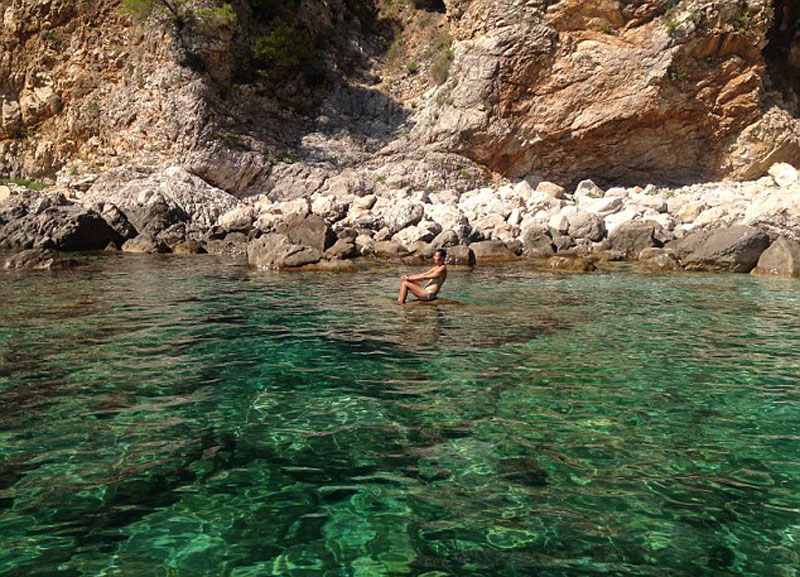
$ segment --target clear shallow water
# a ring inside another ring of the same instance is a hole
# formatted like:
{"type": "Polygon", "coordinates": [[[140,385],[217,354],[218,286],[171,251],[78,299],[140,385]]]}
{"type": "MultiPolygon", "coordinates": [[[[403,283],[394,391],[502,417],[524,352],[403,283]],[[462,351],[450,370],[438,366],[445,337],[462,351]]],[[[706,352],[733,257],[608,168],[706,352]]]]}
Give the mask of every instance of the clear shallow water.
{"type": "Polygon", "coordinates": [[[443,293],[462,305],[392,305],[398,270],[378,269],[353,275],[295,275],[251,272],[213,259],[107,258],[82,271],[0,276],[0,576],[404,576],[449,577],[628,575],[663,576],[706,575],[795,576],[800,557],[800,282],[759,280],[740,275],[656,277],[620,273],[557,277],[516,266],[452,272],[443,293]]]}

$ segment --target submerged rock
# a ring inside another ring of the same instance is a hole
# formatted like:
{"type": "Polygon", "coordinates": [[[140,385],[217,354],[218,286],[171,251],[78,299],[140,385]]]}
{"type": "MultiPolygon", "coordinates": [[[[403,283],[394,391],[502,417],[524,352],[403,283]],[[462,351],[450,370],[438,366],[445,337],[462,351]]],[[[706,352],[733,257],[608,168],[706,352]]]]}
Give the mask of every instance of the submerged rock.
{"type": "Polygon", "coordinates": [[[37,248],[25,250],[5,260],[3,268],[6,270],[39,270],[62,269],[78,266],[78,263],[74,259],[66,258],[57,252],[49,249],[37,248]]]}
{"type": "Polygon", "coordinates": [[[596,270],[595,264],[590,260],[585,258],[570,256],[552,256],[547,261],[547,268],[555,270],[577,272],[590,272],[596,270]]]}
{"type": "Polygon", "coordinates": [[[679,260],[670,250],[662,248],[649,248],[643,250],[639,255],[639,270],[643,272],[652,272],[656,273],[665,272],[674,272],[682,270],[679,260]]]}
{"type": "Polygon", "coordinates": [[[140,235],[125,242],[122,246],[122,252],[141,254],[161,254],[170,252],[170,249],[164,241],[157,239],[150,235],[146,234],[140,234],[140,235]]]}

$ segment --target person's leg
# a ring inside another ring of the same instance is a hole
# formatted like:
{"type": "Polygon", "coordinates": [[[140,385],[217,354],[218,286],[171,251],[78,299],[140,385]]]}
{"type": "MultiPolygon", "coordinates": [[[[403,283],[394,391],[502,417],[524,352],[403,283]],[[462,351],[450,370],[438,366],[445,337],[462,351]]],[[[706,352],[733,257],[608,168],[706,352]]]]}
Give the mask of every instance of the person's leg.
{"type": "Polygon", "coordinates": [[[412,283],[408,286],[408,290],[416,297],[420,300],[426,301],[431,300],[435,297],[435,293],[425,290],[420,284],[416,283],[412,283]]]}
{"type": "Polygon", "coordinates": [[[402,281],[401,288],[398,297],[398,303],[405,304],[406,299],[409,291],[422,300],[427,300],[425,296],[419,296],[427,294],[421,285],[421,284],[415,281],[407,281],[402,281]]]}

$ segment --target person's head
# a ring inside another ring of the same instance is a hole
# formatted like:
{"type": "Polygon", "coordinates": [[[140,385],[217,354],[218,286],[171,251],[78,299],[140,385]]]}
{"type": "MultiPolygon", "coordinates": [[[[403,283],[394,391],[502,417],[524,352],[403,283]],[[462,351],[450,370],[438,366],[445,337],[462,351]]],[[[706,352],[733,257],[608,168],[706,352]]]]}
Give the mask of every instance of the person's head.
{"type": "Polygon", "coordinates": [[[439,264],[444,264],[446,260],[447,254],[445,250],[440,248],[435,251],[433,255],[434,262],[438,263],[439,264]]]}

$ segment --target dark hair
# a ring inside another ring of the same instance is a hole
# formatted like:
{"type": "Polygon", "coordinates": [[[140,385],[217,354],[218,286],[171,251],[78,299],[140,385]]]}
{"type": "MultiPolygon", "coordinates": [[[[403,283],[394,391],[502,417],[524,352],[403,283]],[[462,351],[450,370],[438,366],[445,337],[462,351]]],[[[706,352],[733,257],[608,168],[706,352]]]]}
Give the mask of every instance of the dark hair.
{"type": "Polygon", "coordinates": [[[445,249],[441,248],[434,250],[434,254],[440,253],[443,259],[446,259],[447,257],[447,253],[445,249]]]}

